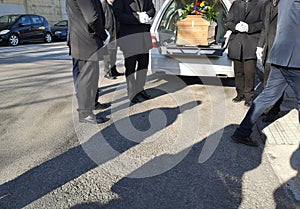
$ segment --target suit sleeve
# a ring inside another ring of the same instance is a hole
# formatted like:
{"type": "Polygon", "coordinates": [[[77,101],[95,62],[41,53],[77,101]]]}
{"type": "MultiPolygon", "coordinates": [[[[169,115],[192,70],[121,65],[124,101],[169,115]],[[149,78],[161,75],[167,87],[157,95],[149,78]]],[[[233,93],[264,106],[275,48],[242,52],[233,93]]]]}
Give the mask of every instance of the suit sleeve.
{"type": "Polygon", "coordinates": [[[125,6],[123,0],[116,0],[113,4],[113,6],[114,14],[118,22],[125,24],[140,24],[140,22],[138,20],[138,16],[136,12],[129,13],[125,11],[125,6]]]}
{"type": "Polygon", "coordinates": [[[237,24],[235,20],[234,13],[235,8],[236,10],[236,2],[232,2],[234,3],[232,4],[228,14],[227,17],[226,23],[226,27],[227,29],[233,31],[231,32],[236,33],[239,32],[235,30],[236,24],[237,24]]]}
{"type": "Polygon", "coordinates": [[[150,10],[149,8],[146,12],[148,15],[148,16],[153,18],[154,17],[156,12],[153,2],[151,2],[150,10]]]}
{"type": "Polygon", "coordinates": [[[267,10],[267,4],[264,4],[263,11],[263,24],[260,35],[259,41],[258,43],[258,47],[262,47],[263,48],[265,44],[266,38],[266,25],[269,24],[267,21],[268,18],[267,17],[268,14],[266,14],[267,10]]]}
{"type": "Polygon", "coordinates": [[[105,17],[105,26],[103,26],[107,29],[109,29],[111,24],[110,25],[110,21],[109,18],[107,18],[109,15],[108,7],[106,3],[102,1],[101,0],[103,10],[105,17]]]}
{"type": "Polygon", "coordinates": [[[257,33],[261,32],[261,31],[264,26],[263,27],[264,23],[263,21],[265,13],[263,10],[264,9],[264,5],[260,4],[262,5],[257,6],[256,9],[259,8],[261,10],[259,14],[259,21],[256,22],[251,24],[248,24],[249,28],[247,33],[250,34],[257,33]]]}
{"type": "Polygon", "coordinates": [[[97,7],[96,2],[92,0],[77,0],[79,6],[83,16],[85,20],[91,29],[103,40],[107,39],[107,35],[105,31],[104,21],[102,17],[104,16],[103,13],[102,7],[97,7]]]}

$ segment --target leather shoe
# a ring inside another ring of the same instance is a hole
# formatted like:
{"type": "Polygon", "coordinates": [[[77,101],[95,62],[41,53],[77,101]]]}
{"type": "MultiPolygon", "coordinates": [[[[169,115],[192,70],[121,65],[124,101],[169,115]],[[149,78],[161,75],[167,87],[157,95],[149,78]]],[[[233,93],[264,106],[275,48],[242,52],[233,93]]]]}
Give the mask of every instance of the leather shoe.
{"type": "Polygon", "coordinates": [[[247,107],[250,107],[252,103],[251,101],[245,101],[244,105],[247,107]]]}
{"type": "Polygon", "coordinates": [[[245,137],[234,135],[232,135],[231,138],[232,138],[234,142],[239,143],[240,143],[250,146],[257,147],[259,146],[258,142],[254,141],[249,137],[245,137]]]}
{"type": "Polygon", "coordinates": [[[137,95],[133,97],[130,101],[132,104],[140,103],[141,101],[137,96],[137,95]]]}
{"type": "Polygon", "coordinates": [[[116,71],[117,72],[113,72],[112,75],[112,76],[116,77],[125,75],[123,74],[125,73],[120,73],[116,71]]]}
{"type": "Polygon", "coordinates": [[[141,90],[143,91],[139,92],[138,96],[139,94],[143,99],[147,100],[152,98],[151,95],[149,95],[145,90],[141,90]]]}
{"type": "Polygon", "coordinates": [[[104,123],[108,120],[101,117],[97,117],[93,114],[91,114],[86,117],[84,118],[79,118],[79,122],[82,123],[86,123],[97,124],[104,123]]]}
{"type": "Polygon", "coordinates": [[[96,102],[95,106],[95,110],[108,109],[106,108],[110,107],[110,104],[106,103],[102,103],[96,102]]]}
{"type": "Polygon", "coordinates": [[[238,96],[237,96],[231,100],[235,103],[238,103],[244,100],[244,97],[238,96]]]}
{"type": "Polygon", "coordinates": [[[107,74],[103,76],[105,77],[105,78],[113,80],[113,79],[117,79],[117,77],[107,74]]]}

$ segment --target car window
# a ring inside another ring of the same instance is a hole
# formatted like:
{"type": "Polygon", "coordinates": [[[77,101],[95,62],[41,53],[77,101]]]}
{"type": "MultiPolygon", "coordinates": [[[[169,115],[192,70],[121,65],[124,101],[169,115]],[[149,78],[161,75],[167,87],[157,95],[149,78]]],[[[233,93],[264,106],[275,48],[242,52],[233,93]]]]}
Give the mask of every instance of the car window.
{"type": "Polygon", "coordinates": [[[54,26],[63,27],[67,27],[68,26],[68,22],[66,21],[59,21],[58,23],[54,24],[54,26]]]}
{"type": "MultiPolygon", "coordinates": [[[[158,28],[158,32],[162,32],[160,34],[160,40],[167,43],[174,42],[177,30],[177,23],[180,19],[180,17],[183,13],[183,9],[186,5],[191,4],[195,2],[194,0],[174,0],[169,6],[165,12],[159,24],[158,28]]],[[[215,4],[215,8],[217,12],[217,21],[216,38],[215,36],[216,42],[223,42],[224,40],[224,36],[226,32],[225,28],[225,24],[227,12],[223,5],[218,0],[215,4]]],[[[208,0],[209,4],[213,4],[214,0],[208,0]]]]}
{"type": "Polygon", "coordinates": [[[18,15],[12,15],[8,16],[1,16],[0,19],[0,23],[7,23],[5,24],[14,23],[16,20],[17,19],[20,17],[18,15]]]}
{"type": "Polygon", "coordinates": [[[21,23],[25,25],[26,26],[27,25],[31,25],[31,21],[29,17],[30,16],[24,16],[20,17],[20,18],[18,22],[19,23],[21,23]]]}
{"type": "Polygon", "coordinates": [[[33,24],[42,24],[42,21],[40,17],[38,16],[31,16],[31,21],[32,19],[33,24]]]}

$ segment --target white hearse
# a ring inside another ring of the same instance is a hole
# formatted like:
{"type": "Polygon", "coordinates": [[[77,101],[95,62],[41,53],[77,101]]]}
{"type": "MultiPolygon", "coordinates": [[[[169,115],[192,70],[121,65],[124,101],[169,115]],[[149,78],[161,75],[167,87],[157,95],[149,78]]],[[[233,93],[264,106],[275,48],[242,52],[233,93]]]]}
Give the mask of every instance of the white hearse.
{"type": "MultiPolygon", "coordinates": [[[[186,76],[206,76],[213,77],[230,78],[234,77],[233,64],[231,60],[227,56],[227,47],[230,34],[225,28],[225,23],[227,14],[231,5],[231,0],[218,0],[214,7],[217,11],[217,26],[215,32],[215,42],[208,46],[184,46],[176,45],[177,27],[177,21],[179,20],[185,6],[194,2],[189,0],[166,0],[161,8],[157,13],[153,21],[151,29],[152,43],[153,47],[150,52],[150,61],[149,68],[154,73],[162,73],[186,76]]],[[[213,3],[213,0],[208,0],[209,3],[213,3]]]]}

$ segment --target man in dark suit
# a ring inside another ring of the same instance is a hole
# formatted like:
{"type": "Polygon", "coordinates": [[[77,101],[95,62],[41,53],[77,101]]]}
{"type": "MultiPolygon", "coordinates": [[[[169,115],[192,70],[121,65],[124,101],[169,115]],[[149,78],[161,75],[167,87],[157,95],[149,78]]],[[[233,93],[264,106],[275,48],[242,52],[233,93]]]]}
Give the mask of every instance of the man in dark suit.
{"type": "Polygon", "coordinates": [[[119,45],[124,54],[125,58],[125,71],[127,86],[129,100],[133,103],[141,102],[140,97],[144,99],[150,99],[151,97],[144,89],[149,61],[149,51],[152,47],[151,37],[150,32],[150,23],[155,14],[155,9],[152,0],[116,0],[113,5],[115,15],[117,20],[120,24],[120,34],[119,45]]]}
{"type": "Polygon", "coordinates": [[[256,71],[256,49],[260,35],[261,30],[263,26],[263,20],[262,22],[263,14],[263,2],[258,0],[237,0],[233,2],[227,17],[226,25],[228,29],[232,31],[229,42],[228,55],[233,61],[234,65],[235,79],[237,95],[232,101],[236,103],[245,100],[245,106],[250,106],[254,95],[255,69],[256,71]]]}
{"type": "Polygon", "coordinates": [[[267,62],[271,63],[271,70],[268,82],[266,87],[260,95],[255,100],[240,125],[232,136],[233,140],[238,143],[242,143],[251,146],[258,146],[258,143],[250,138],[253,126],[258,118],[265,110],[267,108],[274,104],[281,96],[289,84],[294,92],[298,103],[299,121],[300,123],[300,61],[299,57],[300,53],[300,41],[299,37],[300,29],[300,0],[280,0],[278,6],[278,20],[275,40],[270,52],[267,62]]]}
{"type": "Polygon", "coordinates": [[[75,60],[74,64],[78,65],[79,74],[77,76],[75,83],[75,87],[77,90],[76,94],[78,103],[79,121],[87,123],[101,123],[106,121],[102,118],[97,118],[93,113],[95,106],[95,99],[98,87],[99,73],[99,60],[103,60],[103,52],[102,47],[109,42],[109,34],[105,31],[104,24],[105,19],[101,4],[98,0],[67,0],[66,3],[68,13],[69,25],[69,39],[70,53],[75,60]]]}
{"type": "Polygon", "coordinates": [[[107,46],[107,53],[104,57],[104,73],[105,73],[104,77],[110,79],[116,79],[118,75],[119,76],[124,75],[123,73],[119,73],[116,68],[117,48],[117,43],[118,31],[119,29],[118,24],[114,15],[113,8],[113,4],[114,0],[101,0],[101,1],[105,16],[105,27],[108,31],[110,34],[110,42],[107,46]]]}
{"type": "MultiPolygon", "coordinates": [[[[261,33],[256,53],[258,60],[260,60],[264,67],[264,87],[266,86],[269,76],[270,72],[271,64],[266,62],[269,55],[270,50],[273,44],[275,38],[277,25],[278,9],[277,7],[279,0],[268,0],[265,2],[264,9],[264,14],[265,12],[264,21],[264,26],[261,32],[261,33]]],[[[268,112],[266,116],[263,120],[265,122],[272,122],[278,118],[279,117],[278,115],[280,111],[280,106],[283,101],[284,96],[283,94],[280,98],[268,112]]]]}

